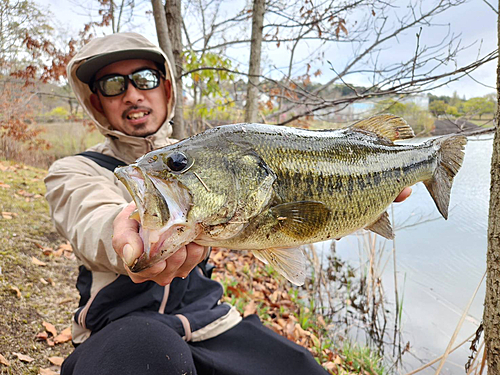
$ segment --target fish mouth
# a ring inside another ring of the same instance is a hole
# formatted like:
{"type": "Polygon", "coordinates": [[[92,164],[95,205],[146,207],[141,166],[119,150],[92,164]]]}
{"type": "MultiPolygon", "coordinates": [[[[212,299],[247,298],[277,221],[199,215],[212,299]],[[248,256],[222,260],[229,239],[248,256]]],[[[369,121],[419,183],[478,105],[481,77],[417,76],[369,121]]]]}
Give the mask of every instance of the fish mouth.
{"type": "Polygon", "coordinates": [[[192,200],[188,190],[181,185],[176,179],[164,180],[150,175],[136,165],[125,166],[114,171],[117,176],[125,185],[132,196],[137,207],[141,224],[139,233],[144,243],[144,253],[129,267],[132,272],[139,272],[148,268],[160,261],[168,258],[180,248],[193,240],[197,237],[197,231],[195,225],[187,220],[192,200]]]}

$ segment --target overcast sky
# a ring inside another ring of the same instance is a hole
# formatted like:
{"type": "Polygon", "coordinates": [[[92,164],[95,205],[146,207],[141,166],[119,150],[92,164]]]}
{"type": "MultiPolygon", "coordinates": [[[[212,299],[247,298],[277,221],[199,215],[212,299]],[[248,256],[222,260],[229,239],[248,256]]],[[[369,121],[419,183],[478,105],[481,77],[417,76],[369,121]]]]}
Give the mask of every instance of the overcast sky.
{"type": "MultiPolygon", "coordinates": [[[[484,53],[491,51],[496,48],[497,41],[496,30],[497,15],[488,4],[496,7],[498,2],[491,0],[470,0],[465,4],[450,10],[436,17],[433,21],[445,25],[450,24],[450,30],[455,34],[461,34],[462,46],[473,44],[457,61],[460,66],[474,61],[479,49],[484,53]]],[[[472,73],[472,78],[465,77],[459,81],[438,89],[434,93],[438,95],[451,95],[455,90],[462,97],[468,98],[488,94],[495,91],[496,73],[496,62],[490,62],[472,73]]],[[[91,4],[92,0],[34,0],[38,3],[48,8],[54,15],[59,25],[68,30],[70,35],[75,35],[89,19],[88,13],[76,4],[91,4]]],[[[414,52],[416,43],[415,30],[411,30],[390,47],[391,54],[388,56],[410,56],[414,52]]],[[[333,73],[325,61],[331,61],[336,69],[341,67],[343,54],[347,51],[335,50],[327,51],[323,65],[318,67],[323,71],[322,79],[329,80],[333,73]]],[[[135,24],[140,26],[133,30],[147,36],[152,42],[157,43],[152,18],[137,17],[135,24]]],[[[442,33],[448,31],[447,26],[440,29],[423,29],[420,41],[421,45],[425,43],[430,45],[438,39],[442,33]]],[[[280,66],[280,57],[287,54],[282,50],[268,51],[264,57],[280,66]]],[[[366,84],[361,77],[350,77],[350,83],[359,84],[366,84]]],[[[398,4],[403,12],[406,0],[390,0],[391,4],[398,4]]],[[[237,60],[247,61],[245,54],[240,52],[237,60]]],[[[424,0],[433,4],[436,0],[424,0]]],[[[287,65],[284,58],[281,65],[287,65]]]]}

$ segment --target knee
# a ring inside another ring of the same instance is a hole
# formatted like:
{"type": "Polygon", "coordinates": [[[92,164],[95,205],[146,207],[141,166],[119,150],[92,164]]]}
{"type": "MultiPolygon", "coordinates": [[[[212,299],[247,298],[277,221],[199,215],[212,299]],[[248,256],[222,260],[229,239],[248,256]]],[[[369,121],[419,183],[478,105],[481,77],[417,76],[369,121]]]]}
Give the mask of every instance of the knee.
{"type": "Polygon", "coordinates": [[[176,332],[166,325],[153,319],[143,317],[131,316],[116,321],[110,324],[80,345],[68,359],[75,363],[73,368],[83,370],[71,372],[73,374],[138,374],[142,373],[157,374],[195,374],[193,359],[189,347],[176,332]],[[100,369],[96,372],[89,368],[89,363],[100,369]],[[76,356],[72,361],[71,356],[76,356]]]}

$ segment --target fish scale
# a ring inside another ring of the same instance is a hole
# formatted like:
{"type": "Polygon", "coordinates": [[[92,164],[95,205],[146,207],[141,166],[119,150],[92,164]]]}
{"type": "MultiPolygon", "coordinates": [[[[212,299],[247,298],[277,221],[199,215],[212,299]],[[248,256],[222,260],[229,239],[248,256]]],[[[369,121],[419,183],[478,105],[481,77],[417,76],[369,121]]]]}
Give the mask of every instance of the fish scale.
{"type": "Polygon", "coordinates": [[[362,228],[371,230],[387,238],[392,238],[393,234],[386,209],[405,187],[423,181],[443,216],[447,218],[450,193],[453,178],[461,166],[466,138],[462,136],[449,136],[431,140],[419,145],[393,144],[394,140],[412,138],[413,132],[404,119],[391,115],[381,115],[360,121],[345,129],[316,131],[258,124],[238,124],[215,128],[159,150],[147,154],[132,165],[118,169],[115,173],[127,187],[138,206],[144,206],[144,196],[165,198],[146,200],[150,207],[140,207],[142,231],[159,233],[148,238],[159,238],[158,242],[145,247],[145,252],[131,268],[136,273],[169,256],[186,243],[193,242],[207,246],[225,247],[237,250],[252,250],[257,257],[273,265],[277,271],[294,283],[301,284],[305,278],[305,261],[300,245],[342,237],[362,228]],[[166,213],[170,218],[148,220],[149,216],[166,213]],[[163,228],[147,227],[147,223],[167,222],[163,228]],[[174,159],[182,162],[176,171],[168,167],[174,159]],[[159,191],[147,191],[153,187],[159,191]]]}

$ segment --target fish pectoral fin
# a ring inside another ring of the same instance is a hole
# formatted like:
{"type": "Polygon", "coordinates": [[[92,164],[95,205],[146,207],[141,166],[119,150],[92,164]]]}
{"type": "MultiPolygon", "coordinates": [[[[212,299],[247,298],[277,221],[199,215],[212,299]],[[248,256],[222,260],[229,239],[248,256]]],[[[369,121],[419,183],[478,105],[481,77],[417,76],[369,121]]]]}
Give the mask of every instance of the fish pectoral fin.
{"type": "Polygon", "coordinates": [[[136,209],[129,215],[129,219],[135,220],[139,223],[141,223],[140,214],[138,209],[136,209]]]}
{"type": "Polygon", "coordinates": [[[296,202],[280,204],[270,208],[271,213],[276,221],[277,229],[282,231],[287,235],[295,238],[301,240],[309,238],[321,230],[327,223],[329,219],[331,211],[324,203],[313,201],[300,201],[296,202]]]}
{"type": "Polygon", "coordinates": [[[392,239],[394,238],[394,234],[389,218],[387,211],[384,211],[380,217],[373,223],[365,227],[365,229],[369,230],[378,234],[388,239],[392,239]]]}
{"type": "Polygon", "coordinates": [[[371,117],[357,122],[351,125],[350,128],[354,130],[359,129],[374,133],[379,136],[387,139],[391,141],[404,139],[413,138],[415,135],[412,129],[403,118],[389,114],[384,114],[371,117]]]}
{"type": "Polygon", "coordinates": [[[292,283],[299,286],[304,284],[305,280],[305,271],[306,259],[301,247],[295,248],[272,248],[264,250],[253,250],[252,253],[260,260],[267,264],[269,264],[279,273],[292,283]]]}

